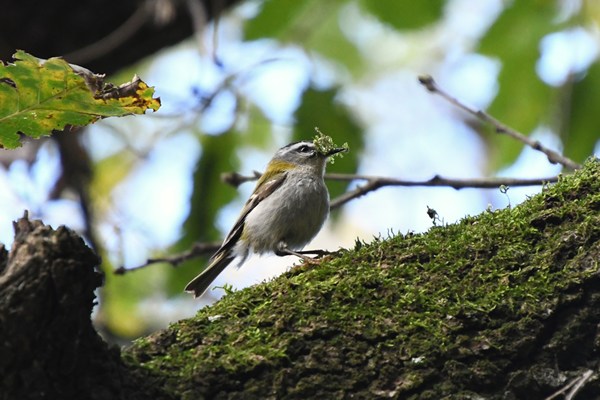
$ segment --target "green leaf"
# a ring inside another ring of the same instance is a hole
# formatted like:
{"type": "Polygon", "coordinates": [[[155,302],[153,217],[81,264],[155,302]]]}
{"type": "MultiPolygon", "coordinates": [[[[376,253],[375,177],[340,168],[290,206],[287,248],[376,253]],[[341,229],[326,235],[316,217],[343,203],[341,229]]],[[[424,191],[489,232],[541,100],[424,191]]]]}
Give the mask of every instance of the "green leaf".
{"type": "Polygon", "coordinates": [[[359,5],[375,16],[381,21],[399,30],[416,29],[435,22],[439,20],[442,16],[445,2],[444,0],[429,0],[425,1],[403,0],[360,0],[359,5]]]}
{"type": "MultiPolygon", "coordinates": [[[[348,142],[350,152],[344,154],[343,158],[336,159],[335,164],[329,166],[328,170],[347,173],[352,173],[356,171],[358,165],[359,157],[363,147],[363,139],[362,130],[355,122],[346,108],[335,99],[338,92],[337,88],[322,91],[310,88],[304,92],[300,107],[296,111],[295,115],[296,123],[294,127],[293,140],[311,140],[315,135],[315,127],[333,139],[334,143],[339,145],[348,142]]],[[[328,182],[331,197],[333,198],[343,193],[348,185],[346,182],[328,182]]]]}
{"type": "Polygon", "coordinates": [[[0,64],[0,147],[15,148],[20,145],[19,131],[34,138],[49,134],[55,129],[63,129],[67,124],[80,126],[90,124],[103,117],[142,114],[148,109],[157,110],[160,106],[160,100],[152,97],[155,90],[136,77],[130,82],[118,87],[104,83],[103,76],[94,74],[83,68],[71,65],[59,58],[41,60],[22,51],[17,51],[13,57],[16,61],[11,64],[0,64]]]}
{"type": "MultiPolygon", "coordinates": [[[[556,12],[556,2],[536,1],[515,1],[500,16],[480,43],[480,51],[484,54],[496,57],[503,63],[499,78],[499,93],[487,112],[507,125],[525,134],[529,133],[550,115],[554,89],[543,83],[537,75],[535,68],[539,55],[539,45],[542,38],[547,34],[557,29],[558,25],[554,23],[556,12]]],[[[516,158],[522,149],[522,145],[502,135],[495,135],[487,138],[490,150],[490,165],[494,168],[512,163],[516,158]]]]}
{"type": "Polygon", "coordinates": [[[570,112],[567,116],[567,120],[565,121],[564,132],[561,132],[561,136],[564,143],[564,154],[578,162],[582,162],[592,154],[594,147],[600,138],[600,120],[593,110],[600,104],[600,64],[595,63],[587,72],[584,78],[574,84],[571,96],[570,112]]]}

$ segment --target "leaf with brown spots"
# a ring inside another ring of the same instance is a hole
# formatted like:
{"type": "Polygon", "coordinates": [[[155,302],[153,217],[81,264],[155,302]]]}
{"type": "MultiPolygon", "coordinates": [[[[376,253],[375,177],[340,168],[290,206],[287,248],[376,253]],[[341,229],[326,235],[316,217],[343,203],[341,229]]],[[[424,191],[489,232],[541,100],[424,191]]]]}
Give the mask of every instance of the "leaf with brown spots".
{"type": "Polygon", "coordinates": [[[69,64],[61,58],[51,58],[47,60],[41,60],[19,49],[14,56],[15,62],[4,64],[0,62],[0,147],[13,148],[20,146],[20,133],[35,138],[51,134],[54,129],[62,129],[67,125],[81,126],[90,124],[101,118],[140,114],[149,109],[156,111],[160,106],[160,98],[153,98],[154,90],[136,76],[129,82],[117,87],[104,81],[104,77],[79,66],[69,64]]]}

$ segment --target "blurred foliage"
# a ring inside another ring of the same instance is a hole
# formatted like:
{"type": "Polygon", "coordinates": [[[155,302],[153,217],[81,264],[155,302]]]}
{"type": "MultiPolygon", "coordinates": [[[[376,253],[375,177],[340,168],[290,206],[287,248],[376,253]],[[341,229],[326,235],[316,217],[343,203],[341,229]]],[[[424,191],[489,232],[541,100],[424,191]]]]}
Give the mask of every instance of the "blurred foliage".
{"type": "Polygon", "coordinates": [[[398,30],[413,29],[418,29],[428,24],[431,24],[437,21],[442,17],[445,0],[414,1],[406,0],[387,0],[382,1],[374,0],[360,0],[359,5],[375,16],[381,21],[398,30]]]}
{"type": "MultiPolygon", "coordinates": [[[[535,69],[539,54],[540,41],[545,35],[557,28],[553,22],[557,11],[556,3],[549,1],[516,1],[507,7],[481,41],[479,50],[484,54],[498,58],[502,64],[499,79],[500,91],[488,111],[498,119],[521,132],[528,134],[537,126],[549,117],[548,111],[552,106],[552,93],[555,89],[542,82],[535,69]]],[[[517,141],[507,139],[501,135],[483,136],[488,142],[489,158],[492,170],[513,162],[520,153],[523,145],[517,141]]]]}
{"type": "Polygon", "coordinates": [[[113,335],[117,337],[128,338],[134,338],[149,333],[153,328],[148,326],[148,321],[140,314],[139,305],[141,300],[156,297],[160,298],[164,290],[164,277],[172,275],[173,268],[165,265],[142,269],[133,273],[122,275],[115,275],[109,262],[110,256],[106,253],[103,257],[103,266],[106,272],[104,284],[100,290],[101,301],[97,311],[96,322],[113,335]]]}
{"type": "Polygon", "coordinates": [[[204,241],[217,240],[222,236],[214,224],[214,217],[222,206],[230,202],[235,196],[235,189],[227,186],[220,179],[221,173],[237,169],[240,165],[235,151],[239,143],[239,135],[234,131],[229,131],[219,135],[206,135],[201,138],[202,148],[202,153],[198,162],[193,178],[194,191],[191,200],[191,210],[184,227],[185,236],[181,244],[186,247],[199,240],[204,241]]]}
{"type": "Polygon", "coordinates": [[[582,160],[589,157],[591,150],[600,139],[600,119],[594,110],[600,103],[600,64],[596,63],[582,76],[576,76],[567,84],[566,91],[572,91],[563,104],[565,116],[564,125],[562,126],[561,137],[565,144],[564,154],[576,160],[582,160]]]}
{"type": "MultiPolygon", "coordinates": [[[[201,137],[202,152],[193,175],[193,192],[190,200],[191,210],[183,226],[184,234],[174,249],[181,250],[187,250],[197,241],[207,242],[221,240],[222,236],[215,223],[219,210],[233,200],[237,195],[236,189],[222,182],[220,178],[222,173],[237,170],[239,166],[239,160],[236,151],[242,141],[239,132],[231,130],[219,135],[205,135],[201,137]]],[[[184,263],[178,273],[170,274],[168,289],[170,293],[179,293],[188,281],[197,274],[206,260],[192,260],[184,263]]]]}
{"type": "Polygon", "coordinates": [[[99,161],[94,164],[93,178],[90,184],[90,193],[94,201],[94,206],[97,211],[105,212],[107,207],[106,200],[119,183],[120,183],[130,174],[132,169],[135,165],[137,158],[128,150],[122,150],[99,161]]]}
{"type": "MultiPolygon", "coordinates": [[[[593,0],[583,0],[579,12],[567,13],[565,2],[557,1],[536,0],[532,1],[505,1],[503,10],[490,28],[476,45],[476,51],[500,61],[501,69],[498,78],[499,91],[488,111],[501,121],[527,135],[542,125],[560,131],[567,155],[580,162],[590,154],[598,138],[598,132],[594,131],[595,119],[589,113],[585,115],[576,105],[593,102],[596,93],[600,93],[600,83],[595,80],[594,68],[588,73],[577,77],[575,86],[568,101],[574,106],[565,115],[556,115],[564,111],[565,101],[562,97],[568,90],[551,86],[541,80],[536,71],[536,65],[540,58],[540,42],[549,34],[580,26],[587,28],[599,27],[600,5],[593,0]]],[[[361,79],[369,61],[349,39],[339,26],[340,12],[355,2],[338,0],[325,3],[314,0],[265,0],[257,16],[245,24],[246,39],[253,40],[267,37],[277,39],[281,42],[299,45],[341,65],[357,79],[361,79]]],[[[406,0],[359,0],[356,4],[365,12],[378,19],[384,24],[401,32],[424,29],[434,25],[444,17],[446,1],[415,2],[406,0]]],[[[486,126],[479,126],[479,132],[487,144],[489,169],[494,170],[512,163],[522,150],[522,144],[501,135],[496,135],[486,126]]]]}
{"type": "Polygon", "coordinates": [[[365,73],[367,61],[356,46],[352,43],[344,32],[340,29],[339,12],[341,7],[335,10],[331,10],[332,12],[324,14],[318,24],[314,25],[313,30],[303,36],[299,36],[298,44],[302,45],[308,50],[317,54],[326,59],[342,65],[346,70],[352,74],[354,78],[359,79],[365,73]]]}
{"type": "MultiPolygon", "coordinates": [[[[245,149],[251,148],[272,154],[274,142],[291,141],[313,138],[316,126],[338,144],[348,142],[351,151],[328,168],[329,172],[356,172],[367,140],[368,122],[358,120],[356,109],[341,100],[347,90],[369,88],[386,75],[408,70],[415,78],[429,67],[434,76],[442,64],[457,55],[442,46],[427,48],[428,44],[450,34],[443,30],[449,2],[441,0],[422,1],[402,0],[266,0],[260,3],[255,16],[244,22],[244,39],[248,41],[267,39],[283,47],[290,46],[304,51],[315,73],[306,88],[300,88],[301,96],[291,124],[281,127],[281,120],[275,121],[235,84],[243,85],[242,80],[231,79],[228,88],[236,97],[235,120],[225,132],[208,134],[201,131],[197,122],[191,130],[196,134],[202,151],[194,170],[189,214],[183,226],[181,239],[169,250],[176,252],[187,250],[195,241],[218,241],[223,237],[215,222],[221,209],[239,196],[237,190],[221,182],[220,174],[233,171],[249,175],[253,170],[239,170],[245,149]],[[347,30],[367,20],[368,34],[394,37],[389,43],[361,42],[347,30]],[[321,73],[327,76],[336,75],[335,79],[323,85],[321,73]],[[407,54],[396,58],[395,49],[390,43],[398,44],[398,53],[407,54]],[[370,44],[379,49],[371,52],[370,44]]],[[[558,0],[504,1],[497,18],[482,36],[473,38],[462,51],[466,54],[480,54],[498,61],[501,67],[497,78],[498,92],[488,110],[495,118],[527,135],[542,125],[559,132],[568,156],[580,162],[591,153],[600,136],[600,121],[593,110],[600,104],[600,68],[596,60],[589,69],[577,73],[561,87],[554,87],[542,81],[535,70],[540,58],[540,43],[547,35],[580,26],[592,32],[599,27],[600,3],[595,0],[582,0],[580,9],[565,13],[564,2],[558,0]]],[[[100,317],[114,331],[127,336],[141,333],[143,322],[134,313],[139,300],[157,293],[178,294],[189,279],[205,266],[205,259],[188,262],[176,269],[167,266],[153,267],[123,276],[107,276],[100,317]]],[[[512,163],[523,149],[521,144],[502,135],[493,134],[489,126],[484,127],[457,113],[466,123],[477,128],[479,134],[487,144],[488,169],[494,170],[512,163]]],[[[95,168],[103,178],[95,181],[94,192],[109,193],[131,170],[135,160],[125,155],[127,148],[102,161],[95,168]]],[[[348,184],[341,182],[328,182],[332,199],[343,192],[348,184]]],[[[260,170],[265,165],[256,165],[249,168],[260,170]]],[[[270,59],[273,54],[265,54],[265,59],[270,59]]],[[[398,93],[399,103],[404,93],[398,93]]]]}
{"type": "Polygon", "coordinates": [[[323,21],[336,14],[339,8],[345,2],[341,0],[332,0],[325,2],[318,0],[264,0],[261,11],[257,16],[246,23],[244,28],[245,32],[245,36],[247,40],[253,40],[270,37],[278,39],[283,42],[301,43],[307,37],[313,35],[315,29],[319,27],[323,21]]]}
{"type": "MultiPolygon", "coordinates": [[[[582,74],[573,91],[569,88],[573,82],[564,83],[568,88],[558,88],[550,86],[542,81],[536,72],[536,64],[540,57],[540,42],[546,35],[579,26],[584,21],[583,27],[589,27],[592,22],[598,29],[598,7],[591,6],[593,0],[584,1],[581,11],[567,18],[560,18],[562,2],[539,0],[535,1],[517,1],[507,2],[508,5],[480,42],[479,50],[484,54],[496,57],[503,64],[499,78],[499,91],[488,111],[494,116],[508,125],[526,134],[530,134],[536,127],[542,124],[561,132],[566,155],[580,162],[590,155],[596,142],[600,136],[597,118],[586,111],[599,101],[600,81],[594,72],[597,68],[597,60],[588,74],[582,74]]],[[[511,164],[521,151],[522,145],[515,141],[508,140],[500,135],[486,136],[491,170],[511,164]]]]}
{"type": "Polygon", "coordinates": [[[333,0],[325,2],[318,0],[266,0],[258,16],[248,21],[245,25],[245,36],[247,40],[252,40],[266,38],[273,38],[285,43],[303,46],[307,50],[314,51],[326,58],[341,63],[351,72],[355,75],[359,75],[364,64],[364,59],[358,50],[341,30],[339,24],[339,14],[343,6],[347,5],[349,1],[333,0]]]}
{"type": "Polygon", "coordinates": [[[34,138],[52,134],[52,130],[61,130],[67,125],[83,126],[94,122],[103,117],[123,116],[133,114],[142,114],[149,109],[156,111],[160,106],[160,100],[153,98],[154,90],[138,79],[129,83],[126,91],[103,82],[103,75],[97,75],[83,68],[71,65],[59,58],[41,60],[19,49],[14,55],[15,62],[4,65],[0,62],[0,147],[15,148],[20,145],[19,132],[34,138]]]}
{"type": "MultiPolygon", "coordinates": [[[[257,106],[249,102],[244,104],[244,110],[239,110],[239,115],[243,117],[243,122],[238,123],[234,129],[239,133],[239,141],[243,141],[244,145],[257,149],[267,149],[272,145],[273,137],[270,133],[273,127],[273,122],[267,117],[263,113],[257,106]]],[[[256,166],[256,169],[260,169],[262,166],[256,166]]],[[[230,170],[233,171],[233,165],[230,170]]]]}

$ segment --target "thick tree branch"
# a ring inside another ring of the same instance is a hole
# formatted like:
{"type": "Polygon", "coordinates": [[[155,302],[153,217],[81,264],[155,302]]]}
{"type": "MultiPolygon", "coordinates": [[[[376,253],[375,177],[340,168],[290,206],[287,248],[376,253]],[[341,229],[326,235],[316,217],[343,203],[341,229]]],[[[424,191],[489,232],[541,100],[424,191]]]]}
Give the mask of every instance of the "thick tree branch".
{"type": "Polygon", "coordinates": [[[598,327],[600,323],[600,223],[599,219],[600,167],[597,161],[588,161],[585,167],[514,209],[504,209],[467,218],[452,226],[365,243],[310,268],[296,268],[270,282],[231,293],[221,302],[121,350],[107,346],[91,326],[90,315],[94,302],[94,289],[102,282],[95,268],[99,261],[78,236],[62,226],[56,230],[24,217],[15,224],[15,240],[10,252],[0,251],[0,399],[123,399],[227,398],[262,399],[272,397],[291,399],[355,397],[360,398],[482,398],[591,399],[600,396],[598,327]]]}
{"type": "Polygon", "coordinates": [[[191,398],[232,398],[261,399],[269,396],[290,399],[321,398],[429,398],[544,399],[560,390],[559,398],[591,399],[600,396],[600,385],[595,373],[599,367],[598,325],[600,321],[599,251],[599,165],[589,162],[583,170],[569,176],[515,208],[486,213],[421,234],[408,234],[356,245],[355,251],[349,250],[309,268],[296,268],[265,284],[228,294],[225,300],[200,311],[196,316],[136,343],[125,352],[129,363],[163,374],[158,384],[191,398]]]}

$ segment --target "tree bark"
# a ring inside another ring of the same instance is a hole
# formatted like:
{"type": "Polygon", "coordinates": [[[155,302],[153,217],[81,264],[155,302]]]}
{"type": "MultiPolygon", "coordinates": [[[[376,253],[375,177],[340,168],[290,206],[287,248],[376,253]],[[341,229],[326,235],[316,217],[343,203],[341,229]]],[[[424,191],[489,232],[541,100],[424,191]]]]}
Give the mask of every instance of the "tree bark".
{"type": "Polygon", "coordinates": [[[0,399],[89,399],[152,398],[147,396],[160,394],[160,390],[144,390],[145,386],[136,376],[135,370],[124,368],[118,348],[112,348],[103,341],[94,329],[91,322],[91,313],[94,303],[94,290],[102,284],[102,276],[96,269],[100,261],[75,233],[64,227],[54,230],[40,221],[30,221],[26,215],[14,224],[15,238],[10,254],[1,246],[0,254],[0,399]]]}
{"type": "Polygon", "coordinates": [[[229,294],[214,306],[201,310],[195,318],[182,321],[141,340],[122,352],[105,344],[92,327],[90,319],[95,290],[102,282],[94,267],[100,262],[74,233],[63,227],[56,230],[25,217],[15,224],[16,238],[10,253],[0,250],[0,394],[2,399],[55,398],[66,399],[153,398],[226,399],[387,398],[430,399],[450,398],[525,399],[572,395],[584,399],[600,397],[599,363],[600,349],[600,161],[587,161],[585,168],[515,208],[484,213],[445,227],[433,227],[429,233],[377,240],[323,261],[319,266],[300,266],[271,282],[229,294]]]}

